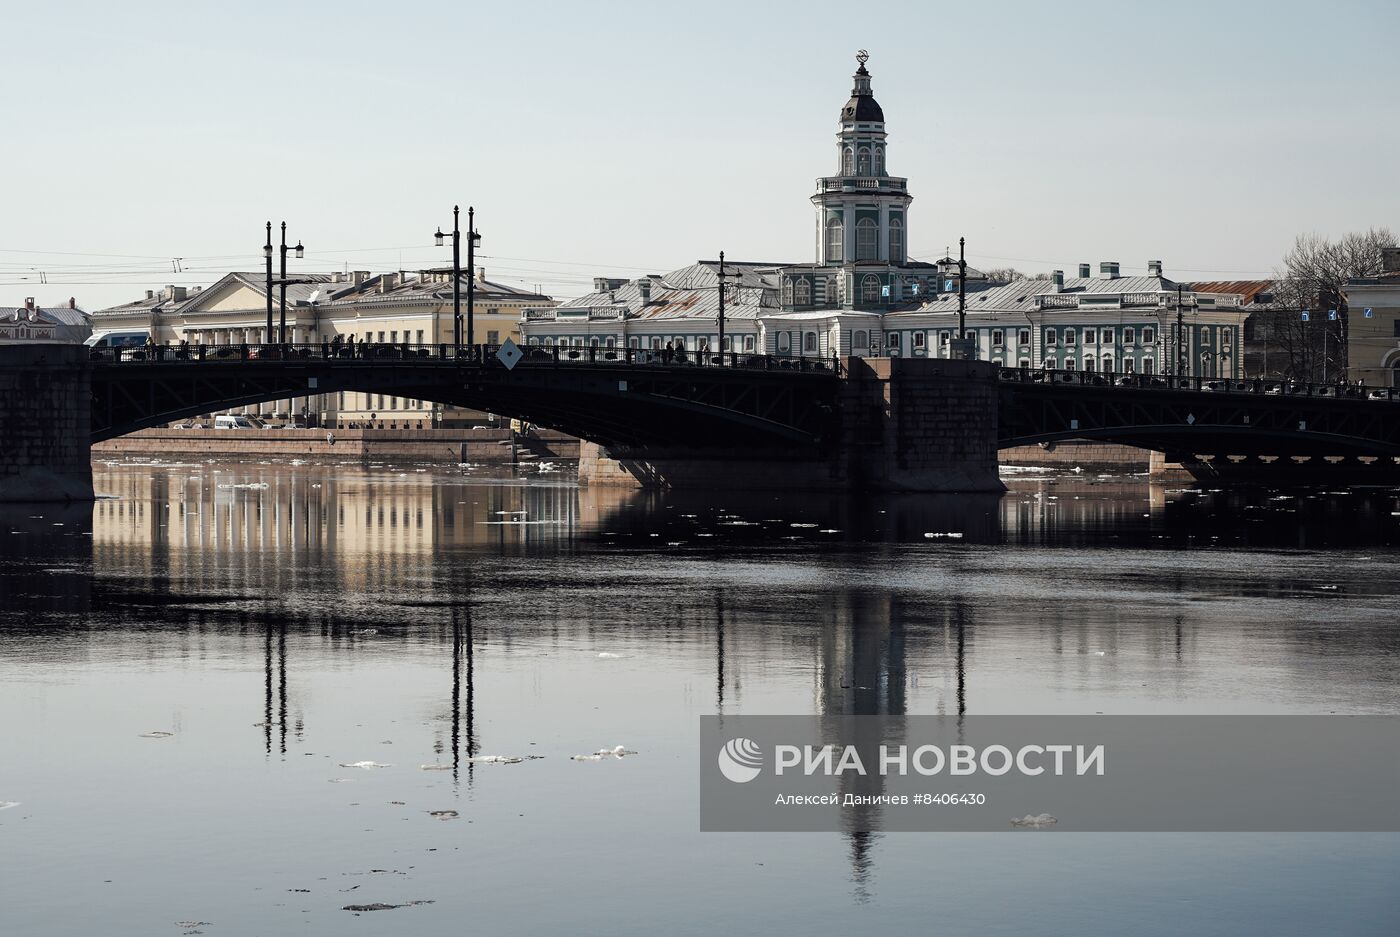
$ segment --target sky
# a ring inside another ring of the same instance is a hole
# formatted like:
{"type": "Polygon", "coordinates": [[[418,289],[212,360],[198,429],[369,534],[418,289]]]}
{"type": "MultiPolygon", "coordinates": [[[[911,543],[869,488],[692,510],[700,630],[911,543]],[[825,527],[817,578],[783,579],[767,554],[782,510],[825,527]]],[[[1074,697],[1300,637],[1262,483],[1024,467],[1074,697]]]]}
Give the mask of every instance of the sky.
{"type": "Polygon", "coordinates": [[[0,116],[7,138],[0,161],[0,305],[30,297],[97,310],[169,284],[206,285],[230,269],[261,270],[265,221],[286,222],[308,250],[290,271],[421,269],[450,263],[450,249],[434,247],[433,230],[450,226],[452,204],[474,205],[487,277],[566,298],[590,292],[591,277],[661,273],[725,251],[730,260],[809,263],[815,257],[814,180],[837,171],[835,135],[859,48],[865,50],[889,134],[889,172],[910,179],[909,254],[932,260],[965,236],[970,264],[1037,272],[1116,259],[1126,273],[1145,273],[1148,260],[1163,259],[1167,276],[1201,280],[1267,276],[1297,236],[1400,225],[1400,120],[1396,119],[1400,6],[1392,0],[1213,2],[748,3],[324,2],[6,3],[3,19],[10,43],[0,116]]]}

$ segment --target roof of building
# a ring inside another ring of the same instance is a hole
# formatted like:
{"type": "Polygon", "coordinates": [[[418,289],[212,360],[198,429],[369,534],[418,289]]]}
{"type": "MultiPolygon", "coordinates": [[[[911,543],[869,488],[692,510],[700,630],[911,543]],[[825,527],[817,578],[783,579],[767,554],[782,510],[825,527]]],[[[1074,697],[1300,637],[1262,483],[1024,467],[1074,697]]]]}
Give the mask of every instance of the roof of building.
{"type": "MultiPolygon", "coordinates": [[[[1019,279],[1007,284],[975,283],[969,279],[966,306],[968,311],[1026,312],[1038,309],[1037,296],[1055,292],[1049,279],[1019,279]]],[[[1100,278],[1066,278],[1063,286],[1058,292],[1063,295],[1174,292],[1179,284],[1163,276],[1127,276],[1110,279],[1100,278]]],[[[958,300],[956,292],[945,292],[926,302],[916,312],[942,312],[956,309],[958,300]]]]}
{"type": "MultiPolygon", "coordinates": [[[[322,304],[350,305],[362,302],[426,301],[451,301],[453,292],[453,272],[451,268],[434,268],[413,274],[385,273],[372,276],[357,284],[333,284],[322,304]]],[[[532,301],[549,302],[553,299],[547,295],[486,279],[478,273],[473,290],[476,302],[532,301]]],[[[467,277],[463,272],[461,293],[465,302],[467,277]]]]}
{"type": "Polygon", "coordinates": [[[1195,282],[1184,284],[1187,289],[1199,293],[1215,293],[1236,294],[1242,296],[1241,305],[1253,304],[1260,293],[1266,293],[1273,288],[1273,280],[1233,280],[1231,281],[1209,281],[1195,282]]]}
{"type": "MultiPolygon", "coordinates": [[[[652,319],[695,317],[715,318],[718,314],[719,294],[719,261],[702,260],[662,275],[637,278],[614,290],[594,292],[562,303],[560,309],[625,306],[627,318],[652,319]]],[[[726,282],[731,284],[725,299],[725,318],[750,319],[778,308],[777,271],[781,264],[725,261],[726,282]]]]}
{"type": "Polygon", "coordinates": [[[857,85],[842,112],[842,119],[848,121],[875,122],[884,122],[884,117],[882,109],[869,90],[869,73],[862,61],[856,73],[857,85]]]}

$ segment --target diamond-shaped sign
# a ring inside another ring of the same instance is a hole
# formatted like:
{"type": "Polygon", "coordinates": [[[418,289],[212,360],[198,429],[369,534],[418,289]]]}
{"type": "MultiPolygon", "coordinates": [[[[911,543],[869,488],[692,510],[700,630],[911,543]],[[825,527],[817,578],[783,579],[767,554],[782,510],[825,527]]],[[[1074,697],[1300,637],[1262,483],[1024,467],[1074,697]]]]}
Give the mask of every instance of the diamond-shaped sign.
{"type": "Polygon", "coordinates": [[[523,353],[517,345],[508,337],[498,350],[496,356],[505,366],[508,370],[512,370],[523,357],[523,353]]]}
{"type": "Polygon", "coordinates": [[[1193,414],[1188,414],[1186,421],[1189,425],[1193,425],[1196,420],[1193,414]]]}

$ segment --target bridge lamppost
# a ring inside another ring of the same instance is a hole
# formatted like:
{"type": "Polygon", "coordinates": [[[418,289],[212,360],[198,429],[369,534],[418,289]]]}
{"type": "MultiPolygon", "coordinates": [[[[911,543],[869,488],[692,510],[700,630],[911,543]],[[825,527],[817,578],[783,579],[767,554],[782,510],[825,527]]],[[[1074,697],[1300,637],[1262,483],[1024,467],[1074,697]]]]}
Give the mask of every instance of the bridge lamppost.
{"type": "MultiPolygon", "coordinates": [[[[286,292],[288,283],[302,282],[287,279],[286,263],[289,248],[286,242],[286,223],[284,220],[281,224],[280,267],[279,279],[280,295],[280,307],[279,344],[287,344],[286,301],[286,292]]],[[[295,257],[299,259],[304,257],[304,246],[299,239],[294,249],[295,257]]]]}
{"type": "MultiPolygon", "coordinates": [[[[460,251],[461,233],[459,223],[460,206],[453,205],[453,228],[451,233],[453,252],[453,344],[459,350],[463,342],[463,328],[461,308],[461,272],[460,251]]],[[[468,299],[466,325],[466,342],[470,347],[474,342],[474,249],[481,236],[474,228],[474,208],[469,205],[468,248],[468,299]]],[[[445,236],[439,225],[434,236],[436,246],[443,246],[445,236]]]]}

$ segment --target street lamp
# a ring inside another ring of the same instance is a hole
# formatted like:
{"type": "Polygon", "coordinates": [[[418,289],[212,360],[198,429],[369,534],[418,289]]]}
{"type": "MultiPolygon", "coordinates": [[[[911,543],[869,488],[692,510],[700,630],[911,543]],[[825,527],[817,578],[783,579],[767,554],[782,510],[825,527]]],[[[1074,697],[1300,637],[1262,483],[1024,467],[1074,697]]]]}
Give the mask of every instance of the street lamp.
{"type": "MultiPolygon", "coordinates": [[[[286,223],[284,220],[281,225],[282,235],[280,249],[280,315],[279,344],[287,344],[286,303],[286,288],[289,283],[302,281],[295,281],[287,279],[286,265],[287,255],[289,248],[286,242],[286,223]]],[[[304,247],[299,239],[294,249],[295,257],[304,258],[304,247]]]]}
{"type": "MultiPolygon", "coordinates": [[[[453,226],[451,234],[453,253],[453,344],[459,351],[463,341],[460,282],[461,278],[460,248],[461,234],[459,226],[459,206],[453,205],[453,226]]],[[[474,249],[481,236],[474,228],[474,208],[469,205],[468,252],[468,300],[466,330],[466,342],[470,347],[474,342],[474,249]]],[[[435,246],[444,246],[445,235],[439,226],[434,235],[435,246]]]]}

